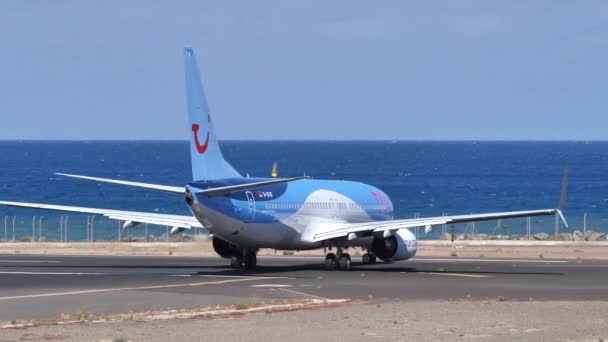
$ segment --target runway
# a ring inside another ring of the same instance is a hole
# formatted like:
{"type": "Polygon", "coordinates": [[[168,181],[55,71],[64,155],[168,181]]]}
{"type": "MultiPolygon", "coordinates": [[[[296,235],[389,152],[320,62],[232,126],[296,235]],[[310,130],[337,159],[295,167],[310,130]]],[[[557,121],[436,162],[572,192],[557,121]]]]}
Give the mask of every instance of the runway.
{"type": "Polygon", "coordinates": [[[304,298],[337,299],[373,299],[381,301],[404,301],[441,299],[464,300],[478,300],[499,299],[518,301],[541,300],[608,300],[608,261],[524,259],[442,258],[418,258],[407,261],[369,266],[353,263],[353,270],[349,272],[323,270],[323,259],[318,257],[259,257],[259,267],[253,271],[230,270],[225,259],[205,257],[151,257],[0,255],[0,320],[56,318],[65,313],[93,312],[98,314],[172,308],[196,307],[229,304],[242,304],[304,298]]]}

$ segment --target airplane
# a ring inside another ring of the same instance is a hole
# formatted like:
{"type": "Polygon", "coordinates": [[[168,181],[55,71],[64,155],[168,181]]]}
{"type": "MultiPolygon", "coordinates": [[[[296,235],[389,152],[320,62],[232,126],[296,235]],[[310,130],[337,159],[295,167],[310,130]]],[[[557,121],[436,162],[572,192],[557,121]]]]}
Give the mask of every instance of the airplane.
{"type": "Polygon", "coordinates": [[[171,235],[197,226],[207,228],[215,252],[223,258],[230,259],[230,267],[236,269],[251,269],[257,265],[257,252],[262,248],[281,250],[307,250],[324,248],[329,250],[325,257],[325,269],[351,270],[353,264],[347,248],[360,247],[366,252],[362,256],[362,264],[374,264],[379,259],[385,262],[406,260],[416,256],[417,240],[411,229],[424,226],[426,234],[439,225],[478,221],[547,215],[557,215],[568,226],[560,209],[548,209],[403,219],[395,219],[392,201],[382,190],[365,183],[341,180],[319,180],[304,176],[285,178],[263,178],[243,177],[223,158],[208,107],[194,51],[191,47],[186,47],[183,54],[190,129],[190,149],[193,180],[184,186],[172,186],[60,173],[58,175],[105,183],[135,187],[175,194],[184,198],[192,214],[188,216],[46,204],[4,201],[0,201],[1,205],[101,215],[124,222],[123,229],[143,223],[171,226],[171,235]]]}

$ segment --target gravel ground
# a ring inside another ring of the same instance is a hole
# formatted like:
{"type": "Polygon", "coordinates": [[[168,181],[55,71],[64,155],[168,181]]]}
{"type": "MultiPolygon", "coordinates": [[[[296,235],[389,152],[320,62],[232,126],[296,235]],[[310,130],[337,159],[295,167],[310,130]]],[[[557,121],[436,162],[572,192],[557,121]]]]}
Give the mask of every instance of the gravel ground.
{"type": "Polygon", "coordinates": [[[403,341],[601,341],[608,336],[608,302],[520,302],[498,301],[410,301],[382,304],[350,304],[333,308],[277,313],[255,313],[219,319],[194,319],[145,322],[128,321],[104,323],[81,323],[30,328],[19,330],[13,329],[0,330],[0,341],[124,341],[208,341],[353,341],[366,340],[403,341]]]}

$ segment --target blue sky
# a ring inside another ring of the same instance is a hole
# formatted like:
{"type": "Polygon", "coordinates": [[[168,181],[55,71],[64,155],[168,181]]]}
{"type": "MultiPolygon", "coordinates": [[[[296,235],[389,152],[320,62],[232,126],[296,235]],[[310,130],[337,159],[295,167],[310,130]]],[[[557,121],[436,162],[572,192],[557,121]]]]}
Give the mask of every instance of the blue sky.
{"type": "Polygon", "coordinates": [[[422,139],[445,140],[606,140],[608,136],[608,1],[254,1],[32,1],[10,0],[0,2],[0,139],[185,139],[188,133],[183,82],[182,47],[189,44],[196,49],[218,135],[223,139],[422,139]]]}

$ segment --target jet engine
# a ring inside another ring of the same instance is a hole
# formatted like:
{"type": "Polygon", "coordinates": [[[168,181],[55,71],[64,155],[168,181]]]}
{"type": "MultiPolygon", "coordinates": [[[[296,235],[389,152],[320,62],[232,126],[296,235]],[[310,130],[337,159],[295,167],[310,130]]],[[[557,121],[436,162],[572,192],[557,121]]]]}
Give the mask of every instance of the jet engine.
{"type": "Polygon", "coordinates": [[[415,236],[409,229],[399,229],[393,234],[387,237],[375,237],[372,241],[371,249],[376,256],[384,261],[394,261],[405,260],[413,257],[417,251],[417,241],[415,236]]]}
{"type": "Polygon", "coordinates": [[[215,252],[223,258],[229,259],[233,256],[238,254],[239,252],[237,246],[230,243],[217,237],[213,237],[212,244],[215,252]]]}

